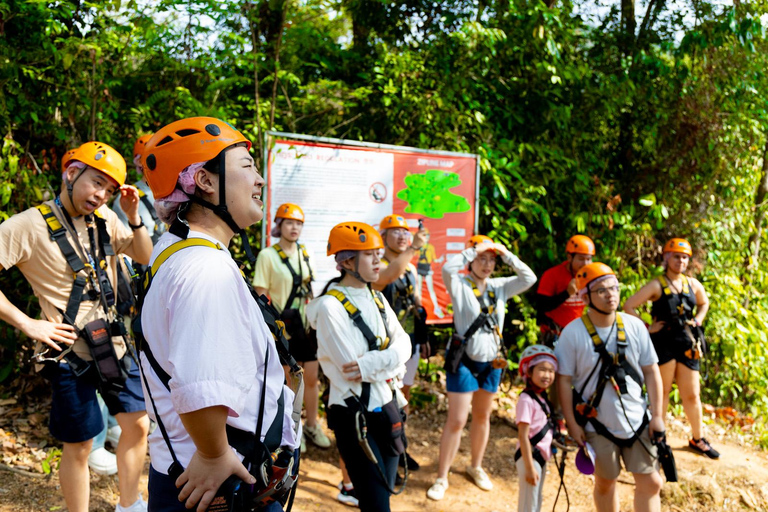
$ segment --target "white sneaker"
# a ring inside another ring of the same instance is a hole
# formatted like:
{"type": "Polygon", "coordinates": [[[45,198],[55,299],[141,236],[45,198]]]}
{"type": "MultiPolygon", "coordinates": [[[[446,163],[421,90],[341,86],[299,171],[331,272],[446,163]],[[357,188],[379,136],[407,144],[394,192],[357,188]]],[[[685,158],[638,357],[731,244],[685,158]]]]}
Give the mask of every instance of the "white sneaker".
{"type": "Polygon", "coordinates": [[[483,490],[488,491],[493,490],[493,484],[484,470],[480,467],[474,468],[468,465],[466,469],[467,474],[471,477],[476,485],[483,490]]]}
{"type": "Polygon", "coordinates": [[[130,506],[128,507],[122,507],[119,503],[116,505],[115,512],[147,512],[148,508],[146,503],[140,495],[139,499],[130,506]]]}
{"type": "Polygon", "coordinates": [[[433,500],[438,501],[444,498],[445,493],[449,486],[447,478],[437,478],[435,482],[429,489],[427,492],[427,497],[433,500]]]}
{"type": "Polygon", "coordinates": [[[117,468],[116,455],[108,451],[103,447],[94,450],[89,454],[88,461],[88,466],[96,473],[102,475],[113,475],[117,473],[117,468]]]}
{"type": "Polygon", "coordinates": [[[106,442],[110,443],[112,447],[116,449],[122,432],[121,427],[118,425],[115,426],[108,429],[106,438],[106,442]]]}
{"type": "Polygon", "coordinates": [[[312,443],[321,448],[328,448],[332,445],[330,439],[326,436],[321,427],[317,425],[313,427],[306,425],[304,425],[303,431],[306,438],[308,438],[312,443]]]}
{"type": "Polygon", "coordinates": [[[307,449],[306,444],[306,439],[304,434],[302,434],[300,446],[300,453],[303,454],[305,453],[307,449]]]}
{"type": "Polygon", "coordinates": [[[346,505],[353,507],[359,507],[359,502],[356,496],[354,488],[348,489],[344,486],[342,481],[338,486],[340,492],[338,494],[336,500],[346,505]]]}

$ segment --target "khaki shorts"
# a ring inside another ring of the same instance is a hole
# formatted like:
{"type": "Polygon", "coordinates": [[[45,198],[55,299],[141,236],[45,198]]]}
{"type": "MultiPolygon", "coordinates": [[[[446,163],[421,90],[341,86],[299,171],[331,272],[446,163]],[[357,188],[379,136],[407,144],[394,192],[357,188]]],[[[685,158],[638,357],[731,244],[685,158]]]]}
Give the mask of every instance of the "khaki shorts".
{"type": "Polygon", "coordinates": [[[586,432],[586,438],[595,451],[595,474],[603,479],[614,480],[618,478],[622,468],[620,458],[623,459],[624,466],[627,471],[638,474],[649,474],[658,470],[658,456],[656,447],[651,444],[648,426],[630,448],[621,448],[608,439],[593,432],[586,432]],[[650,449],[652,456],[645,449],[650,449]]]}

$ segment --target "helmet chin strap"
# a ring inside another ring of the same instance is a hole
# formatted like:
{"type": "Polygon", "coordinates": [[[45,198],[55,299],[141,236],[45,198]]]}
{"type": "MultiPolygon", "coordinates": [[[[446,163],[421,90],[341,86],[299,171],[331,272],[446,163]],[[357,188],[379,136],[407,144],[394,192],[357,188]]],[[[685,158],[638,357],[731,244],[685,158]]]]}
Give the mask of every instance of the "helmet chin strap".
{"type": "Polygon", "coordinates": [[[85,171],[87,167],[80,170],[74,179],[70,182],[67,177],[66,173],[64,174],[63,179],[66,186],[67,193],[70,204],[74,210],[78,213],[73,198],[73,189],[74,185],[77,181],[82,175],[85,171]]]}
{"type": "Polygon", "coordinates": [[[354,271],[349,270],[345,271],[358,280],[367,285],[373,283],[364,279],[359,272],[359,252],[353,257],[355,264],[354,262],[355,267],[354,271]]]}
{"type": "Polygon", "coordinates": [[[190,201],[203,207],[209,209],[226,223],[233,233],[240,235],[246,256],[249,262],[253,264],[257,260],[250,245],[245,229],[240,227],[235,221],[229,212],[226,202],[226,174],[225,170],[226,158],[226,150],[223,150],[218,156],[219,194],[219,204],[215,205],[195,195],[190,195],[190,201]]]}
{"type": "Polygon", "coordinates": [[[607,316],[611,314],[613,313],[611,312],[607,312],[600,309],[594,305],[594,302],[592,298],[592,292],[588,283],[587,288],[587,293],[589,296],[589,302],[590,300],[589,308],[603,315],[607,316]]]}

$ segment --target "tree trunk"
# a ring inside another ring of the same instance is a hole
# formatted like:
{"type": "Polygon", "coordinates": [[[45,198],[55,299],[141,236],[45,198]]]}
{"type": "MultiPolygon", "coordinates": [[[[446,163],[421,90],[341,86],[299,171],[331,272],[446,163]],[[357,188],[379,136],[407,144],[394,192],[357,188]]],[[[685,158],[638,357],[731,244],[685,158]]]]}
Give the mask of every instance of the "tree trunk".
{"type": "MultiPolygon", "coordinates": [[[[761,175],[761,179],[755,194],[755,217],[754,219],[755,229],[749,238],[748,246],[750,253],[745,262],[747,289],[751,285],[754,270],[759,266],[760,251],[761,247],[762,229],[766,214],[765,202],[768,195],[768,136],[764,148],[761,175]]],[[[749,288],[744,301],[744,307],[749,307],[749,288]]]]}

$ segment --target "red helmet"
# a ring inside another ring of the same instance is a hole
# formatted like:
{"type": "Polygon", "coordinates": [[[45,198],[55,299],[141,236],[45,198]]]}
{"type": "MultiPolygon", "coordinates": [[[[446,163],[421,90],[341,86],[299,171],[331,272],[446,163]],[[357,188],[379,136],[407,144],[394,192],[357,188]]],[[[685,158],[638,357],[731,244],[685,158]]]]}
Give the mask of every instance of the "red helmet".
{"type": "Polygon", "coordinates": [[[243,135],[228,123],[211,117],[194,117],[176,121],[158,130],[146,144],[141,160],[145,178],[151,189],[155,198],[164,198],[174,190],[180,173],[191,164],[211,161],[224,150],[238,143],[245,143],[250,151],[251,143],[243,135]]]}

